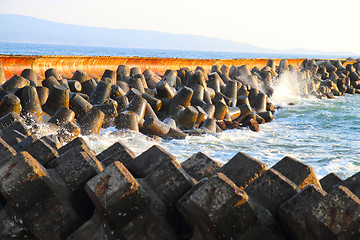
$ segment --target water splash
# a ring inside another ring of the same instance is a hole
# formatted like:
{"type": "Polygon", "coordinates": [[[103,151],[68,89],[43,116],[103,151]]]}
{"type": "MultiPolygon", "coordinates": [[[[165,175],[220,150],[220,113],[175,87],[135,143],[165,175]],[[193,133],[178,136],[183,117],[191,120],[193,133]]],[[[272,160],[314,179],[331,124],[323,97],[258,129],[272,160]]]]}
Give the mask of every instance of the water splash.
{"type": "Polygon", "coordinates": [[[145,151],[149,148],[154,145],[159,145],[162,140],[158,138],[151,138],[147,136],[137,132],[126,130],[119,130],[114,127],[109,127],[101,130],[99,134],[80,136],[86,141],[90,148],[94,150],[97,154],[109,147],[116,142],[121,142],[137,155],[138,155],[145,151]]]}
{"type": "MultiPolygon", "coordinates": [[[[360,140],[353,137],[360,129],[360,104],[360,95],[346,95],[333,99],[318,100],[314,98],[306,99],[301,89],[300,78],[293,73],[289,73],[279,77],[274,84],[275,91],[274,96],[276,104],[282,103],[287,104],[291,101],[301,101],[301,103],[294,106],[285,106],[276,112],[273,122],[261,125],[261,131],[256,133],[246,129],[227,130],[221,133],[213,134],[206,134],[202,136],[189,136],[184,139],[167,140],[148,137],[140,133],[128,131],[120,131],[113,127],[101,130],[99,134],[82,136],[93,150],[99,153],[119,140],[137,155],[142,153],[155,144],[161,146],[171,154],[178,158],[179,162],[184,161],[200,150],[204,153],[223,164],[230,160],[236,153],[243,152],[261,161],[270,167],[287,155],[291,155],[303,162],[313,167],[319,179],[330,172],[338,173],[343,179],[355,173],[360,171],[360,152],[359,148],[360,140]]],[[[37,127],[39,137],[52,133],[56,133],[56,129],[50,129],[44,124],[37,127]]]]}
{"type": "Polygon", "coordinates": [[[273,94],[270,99],[274,105],[281,105],[279,106],[287,105],[290,103],[299,103],[307,94],[307,85],[309,80],[302,78],[300,73],[296,71],[288,71],[280,74],[278,78],[274,79],[272,86],[273,90],[273,94]]]}
{"type": "MultiPolygon", "coordinates": [[[[121,142],[137,155],[138,155],[145,151],[149,148],[154,145],[162,145],[162,138],[152,138],[138,132],[127,130],[119,130],[114,127],[110,127],[102,130],[98,134],[84,135],[79,135],[79,137],[83,138],[92,150],[94,150],[97,154],[101,152],[109,147],[116,142],[121,142]]],[[[31,131],[39,138],[48,135],[57,135],[59,129],[55,126],[44,123],[33,125],[27,125],[31,131]]],[[[67,144],[67,142],[63,142],[63,145],[67,144]]]]}

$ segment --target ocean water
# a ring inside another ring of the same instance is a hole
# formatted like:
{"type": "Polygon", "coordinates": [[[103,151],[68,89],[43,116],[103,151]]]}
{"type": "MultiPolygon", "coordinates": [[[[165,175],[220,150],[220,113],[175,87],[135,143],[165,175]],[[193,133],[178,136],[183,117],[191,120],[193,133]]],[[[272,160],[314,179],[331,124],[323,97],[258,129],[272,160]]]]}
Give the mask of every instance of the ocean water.
{"type": "MultiPolygon", "coordinates": [[[[274,104],[283,107],[274,114],[274,121],[260,126],[260,132],[253,132],[248,129],[227,130],[217,134],[208,134],[200,136],[190,136],[182,140],[167,140],[150,138],[139,133],[118,130],[113,127],[102,129],[99,135],[83,136],[89,144],[96,152],[100,152],[119,140],[127,146],[138,155],[153,145],[158,144],[177,157],[180,163],[199,151],[224,164],[239,152],[243,152],[262,161],[270,167],[287,155],[293,156],[314,168],[319,178],[331,172],[337,173],[344,178],[352,175],[360,170],[360,103],[360,95],[346,95],[332,99],[319,100],[314,97],[302,97],[298,88],[294,88],[294,74],[289,74],[277,80],[274,94],[271,100],[274,104]]],[[[155,57],[208,58],[303,58],[304,56],[297,55],[261,54],[217,52],[205,52],[165,50],[131,49],[48,45],[9,43],[0,43],[0,54],[27,55],[82,55],[105,56],[132,56],[155,57]]],[[[305,56],[311,58],[329,58],[332,56],[305,56]]],[[[43,133],[49,133],[49,129],[45,129],[43,133]]]]}
{"type": "MultiPolygon", "coordinates": [[[[149,57],[172,58],[208,59],[225,59],[248,58],[321,58],[339,58],[339,56],[329,55],[309,55],[289,54],[267,53],[250,53],[236,52],[214,51],[197,51],[175,50],[150,49],[134,48],[97,47],[87,46],[56,45],[44,44],[24,43],[0,42],[0,54],[13,55],[76,55],[85,56],[83,55],[92,56],[123,56],[127,57],[130,56],[149,57]]],[[[341,57],[349,57],[347,56],[340,56],[341,57]]]]}
{"type": "Polygon", "coordinates": [[[103,129],[99,135],[85,136],[86,140],[96,152],[100,152],[117,141],[121,141],[138,155],[155,144],[159,145],[178,158],[182,162],[199,151],[224,164],[239,152],[243,152],[263,162],[270,167],[286,156],[292,156],[313,167],[318,177],[322,177],[331,172],[338,173],[342,178],[347,178],[360,170],[360,139],[358,135],[360,131],[360,95],[345,95],[334,99],[320,100],[314,97],[306,98],[284,98],[280,100],[291,102],[295,105],[284,105],[275,113],[273,122],[260,125],[260,132],[253,132],[247,128],[241,129],[228,130],[215,134],[207,134],[200,136],[190,136],[182,140],[172,139],[174,140],[153,139],[138,133],[119,131],[114,128],[103,129]]]}

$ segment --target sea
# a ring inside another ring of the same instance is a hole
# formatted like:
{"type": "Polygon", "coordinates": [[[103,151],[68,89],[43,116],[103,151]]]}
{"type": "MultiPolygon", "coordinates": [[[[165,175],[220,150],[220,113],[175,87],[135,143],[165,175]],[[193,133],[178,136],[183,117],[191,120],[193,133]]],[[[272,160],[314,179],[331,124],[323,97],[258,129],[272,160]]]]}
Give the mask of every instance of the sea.
{"type": "MultiPolygon", "coordinates": [[[[113,127],[102,129],[98,135],[83,136],[91,148],[97,152],[102,151],[117,141],[121,142],[138,155],[145,151],[155,144],[160,146],[173,155],[181,162],[200,151],[223,164],[227,162],[239,152],[243,152],[265,163],[269,168],[286,156],[292,156],[314,168],[317,175],[320,179],[332,171],[344,179],[360,171],[360,95],[346,95],[332,99],[318,99],[312,96],[304,96],[293,83],[296,74],[289,73],[274,81],[274,93],[270,100],[279,108],[274,115],[274,120],[270,123],[260,125],[260,132],[253,132],[247,128],[232,130],[227,130],[220,133],[197,136],[189,136],[181,140],[176,139],[168,140],[157,138],[151,138],[141,134],[129,131],[120,131],[113,127]]],[[[207,59],[265,58],[314,58],[318,59],[335,58],[346,58],[347,56],[252,53],[201,51],[166,50],[156,49],[134,49],[99,47],[81,46],[68,46],[45,44],[13,43],[0,43],[0,54],[21,55],[75,55],[110,56],[170,57],[174,58],[207,59]]],[[[44,129],[44,134],[48,133],[44,129]]]]}

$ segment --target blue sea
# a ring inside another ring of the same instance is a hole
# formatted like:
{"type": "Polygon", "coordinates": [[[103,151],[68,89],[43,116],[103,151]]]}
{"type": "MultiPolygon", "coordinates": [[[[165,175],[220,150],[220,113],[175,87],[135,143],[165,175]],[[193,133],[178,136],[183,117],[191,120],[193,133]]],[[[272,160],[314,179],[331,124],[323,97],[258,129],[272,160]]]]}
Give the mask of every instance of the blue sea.
{"type": "MultiPolygon", "coordinates": [[[[98,153],[117,141],[121,141],[138,155],[154,144],[158,144],[175,156],[182,162],[197,152],[201,151],[216,160],[224,164],[239,152],[244,152],[262,161],[270,167],[287,155],[293,156],[314,168],[319,178],[331,172],[336,173],[345,179],[360,170],[360,95],[346,95],[332,99],[320,100],[314,97],[303,97],[293,89],[291,82],[292,75],[276,80],[275,92],[271,100],[274,104],[283,107],[274,114],[274,121],[260,126],[260,132],[253,132],[248,129],[228,130],[218,134],[209,134],[201,136],[192,136],[182,140],[164,140],[150,138],[138,133],[119,131],[113,128],[102,129],[99,135],[87,136],[85,138],[89,144],[98,153]],[[295,104],[289,105],[290,102],[295,104]]],[[[130,49],[117,48],[69,46],[14,43],[0,43],[0,54],[25,55],[75,55],[164,57],[214,59],[255,58],[336,58],[340,56],[312,55],[291,55],[225,52],[188,51],[172,50],[130,49]]]]}
{"type": "Polygon", "coordinates": [[[314,58],[318,59],[335,58],[345,58],[350,56],[328,55],[300,54],[289,54],[267,53],[245,53],[237,52],[215,51],[198,51],[153,49],[133,48],[98,47],[90,46],[55,45],[47,44],[0,42],[0,54],[13,55],[66,55],[89,56],[123,56],[127,57],[131,56],[148,57],[171,58],[209,59],[226,59],[249,58],[314,58]]]}

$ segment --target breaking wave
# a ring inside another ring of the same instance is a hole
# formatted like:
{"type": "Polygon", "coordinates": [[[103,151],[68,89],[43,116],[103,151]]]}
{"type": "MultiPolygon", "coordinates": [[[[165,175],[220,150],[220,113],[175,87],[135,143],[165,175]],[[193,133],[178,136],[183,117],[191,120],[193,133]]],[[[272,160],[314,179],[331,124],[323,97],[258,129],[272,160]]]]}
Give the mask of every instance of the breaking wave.
{"type": "Polygon", "coordinates": [[[271,87],[273,88],[273,93],[270,99],[273,104],[282,106],[287,105],[290,103],[299,103],[304,97],[309,97],[308,93],[307,86],[309,82],[306,78],[302,78],[300,73],[296,71],[288,71],[281,74],[276,78],[275,78],[271,87]]]}

